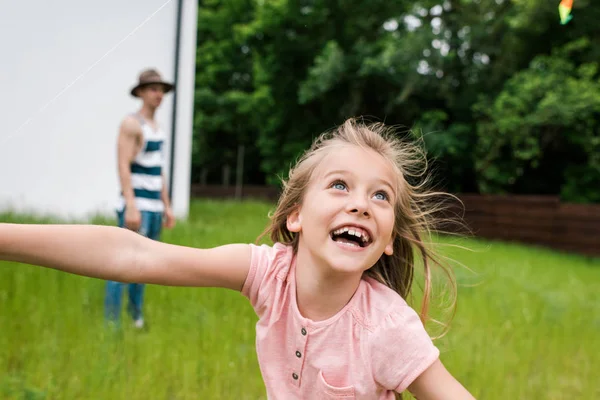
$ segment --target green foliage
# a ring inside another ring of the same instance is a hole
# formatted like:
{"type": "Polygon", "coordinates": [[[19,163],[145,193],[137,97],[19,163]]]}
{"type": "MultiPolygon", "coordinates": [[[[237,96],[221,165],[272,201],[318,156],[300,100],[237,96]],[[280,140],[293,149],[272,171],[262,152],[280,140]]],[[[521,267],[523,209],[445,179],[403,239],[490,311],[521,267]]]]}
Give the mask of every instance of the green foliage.
{"type": "Polygon", "coordinates": [[[507,81],[502,92],[494,100],[484,99],[474,107],[483,117],[477,128],[478,139],[476,168],[480,176],[479,185],[482,192],[492,193],[505,192],[534,191],[540,193],[561,193],[564,199],[570,201],[581,201],[585,199],[600,201],[600,166],[597,155],[600,149],[600,84],[597,61],[578,65],[572,60],[580,52],[587,51],[590,45],[587,40],[582,39],[555,50],[550,56],[537,56],[527,69],[516,74],[507,81]]]}
{"type": "MultiPolygon", "coordinates": [[[[193,161],[192,170],[193,180],[198,181],[203,169],[209,173],[209,178],[220,179],[221,166],[227,164],[235,168],[238,144],[253,144],[257,136],[256,131],[248,122],[252,115],[252,105],[254,101],[251,50],[246,43],[240,24],[253,19],[253,0],[234,0],[226,2],[204,1],[200,3],[198,18],[198,46],[196,64],[196,78],[193,161]]],[[[246,155],[250,160],[249,166],[252,166],[254,153],[250,151],[246,155]]],[[[260,173],[250,168],[249,175],[260,173]]]]}
{"type": "MultiPolygon", "coordinates": [[[[364,57],[364,50],[376,45],[381,33],[383,24],[395,8],[397,13],[403,6],[384,1],[378,0],[367,3],[352,1],[294,1],[260,2],[256,4],[256,18],[243,29],[253,50],[255,78],[254,90],[265,97],[261,104],[255,104],[254,112],[258,137],[256,143],[261,155],[261,168],[266,174],[268,183],[275,183],[278,176],[285,176],[290,165],[310,143],[315,136],[336,123],[365,109],[366,102],[373,100],[362,95],[369,84],[368,79],[355,79],[364,57]]],[[[382,98],[378,103],[382,105],[386,98],[382,98]]],[[[383,107],[378,104],[374,109],[383,107]]]]}
{"type": "Polygon", "coordinates": [[[456,122],[448,125],[448,114],[441,110],[432,110],[424,113],[413,129],[413,134],[418,137],[422,137],[426,148],[434,162],[435,175],[444,189],[453,192],[463,191],[466,186],[463,181],[464,177],[472,176],[475,157],[470,151],[474,146],[476,138],[473,133],[474,129],[470,124],[456,122]]]}
{"type": "Polygon", "coordinates": [[[222,165],[235,166],[238,144],[246,144],[245,182],[275,184],[315,136],[354,115],[405,127],[424,139],[441,185],[454,192],[515,193],[542,193],[558,195],[569,201],[599,201],[597,149],[599,122],[597,116],[598,61],[600,57],[600,4],[585,0],[575,1],[572,21],[564,27],[559,24],[557,4],[543,0],[415,1],[363,0],[201,0],[199,14],[195,129],[192,179],[197,182],[203,170],[211,182],[220,182],[222,165]]]}
{"type": "Polygon", "coordinates": [[[321,54],[316,56],[314,65],[308,69],[308,76],[306,80],[302,82],[299,88],[299,104],[305,104],[332,89],[336,84],[340,82],[345,71],[345,59],[344,54],[338,43],[334,41],[329,41],[325,46],[321,54]]]}

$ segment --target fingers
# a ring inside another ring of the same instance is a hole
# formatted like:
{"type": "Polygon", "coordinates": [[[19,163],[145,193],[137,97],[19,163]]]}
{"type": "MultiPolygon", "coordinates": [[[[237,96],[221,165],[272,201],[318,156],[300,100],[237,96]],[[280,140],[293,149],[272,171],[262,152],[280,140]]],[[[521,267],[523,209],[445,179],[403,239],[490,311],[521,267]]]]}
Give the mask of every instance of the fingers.
{"type": "Polygon", "coordinates": [[[137,232],[140,228],[141,224],[141,219],[129,219],[125,221],[125,226],[129,229],[137,232]]]}
{"type": "Polygon", "coordinates": [[[166,218],[165,223],[164,221],[164,226],[169,229],[172,229],[175,225],[175,219],[173,218],[166,218]]]}
{"type": "Polygon", "coordinates": [[[133,231],[138,231],[141,227],[141,214],[136,208],[132,207],[132,208],[126,210],[125,215],[125,227],[133,231]]]}
{"type": "Polygon", "coordinates": [[[138,223],[134,224],[130,223],[131,224],[126,224],[126,228],[133,231],[137,232],[139,230],[140,226],[140,224],[138,223]]]}

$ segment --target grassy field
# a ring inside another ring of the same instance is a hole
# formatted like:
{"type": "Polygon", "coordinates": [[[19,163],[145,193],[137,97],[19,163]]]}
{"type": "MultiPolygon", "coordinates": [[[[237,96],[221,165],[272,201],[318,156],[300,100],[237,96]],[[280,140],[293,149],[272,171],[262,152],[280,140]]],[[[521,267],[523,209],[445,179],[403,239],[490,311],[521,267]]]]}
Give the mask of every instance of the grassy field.
{"type": "MultiPolygon", "coordinates": [[[[236,292],[217,289],[200,289],[147,286],[146,313],[149,331],[134,331],[127,319],[120,333],[103,327],[104,282],[26,265],[0,263],[0,399],[262,399],[265,395],[254,349],[254,325],[256,318],[246,299],[236,292]]],[[[584,399],[600,397],[597,377],[600,364],[600,260],[563,254],[542,249],[464,239],[460,243],[472,251],[444,246],[444,253],[469,267],[473,272],[456,266],[459,288],[458,310],[449,333],[437,342],[442,359],[453,374],[464,383],[478,399],[584,399]]],[[[190,220],[165,233],[163,238],[166,242],[205,247],[231,242],[253,242],[264,226],[269,205],[250,202],[238,204],[232,202],[194,201],[190,220]]],[[[0,221],[30,222],[34,220],[12,215],[0,215],[0,221]]],[[[450,244],[457,240],[442,239],[441,243],[450,244]]],[[[113,223],[96,219],[96,223],[113,223]]]]}

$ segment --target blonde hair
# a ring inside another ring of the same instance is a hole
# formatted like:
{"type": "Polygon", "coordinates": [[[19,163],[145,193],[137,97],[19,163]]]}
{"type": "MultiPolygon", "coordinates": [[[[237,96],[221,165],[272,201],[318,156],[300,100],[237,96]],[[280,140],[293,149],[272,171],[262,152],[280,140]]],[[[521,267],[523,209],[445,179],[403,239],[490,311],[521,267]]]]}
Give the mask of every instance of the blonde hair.
{"type": "MultiPolygon", "coordinates": [[[[375,151],[391,163],[398,178],[396,184],[397,201],[394,208],[395,214],[393,253],[390,257],[384,253],[372,268],[364,273],[394,290],[403,298],[407,300],[411,295],[417,258],[421,259],[424,275],[423,297],[419,315],[424,324],[428,321],[429,308],[432,289],[432,265],[439,266],[445,273],[451,285],[453,300],[456,295],[456,287],[452,271],[440,261],[424,238],[430,236],[436,225],[436,216],[441,209],[440,197],[448,194],[426,190],[428,178],[425,174],[427,164],[424,152],[418,145],[401,140],[391,128],[379,123],[366,124],[353,119],[348,119],[340,126],[319,136],[290,171],[288,179],[283,181],[283,190],[269,224],[260,237],[268,235],[273,242],[279,242],[293,246],[294,252],[297,252],[299,236],[287,229],[287,217],[303,202],[303,196],[315,169],[327,154],[340,146],[352,145],[375,151]],[[406,177],[414,179],[424,178],[420,184],[411,184],[406,177]]],[[[452,300],[452,310],[456,303],[452,300]]]]}

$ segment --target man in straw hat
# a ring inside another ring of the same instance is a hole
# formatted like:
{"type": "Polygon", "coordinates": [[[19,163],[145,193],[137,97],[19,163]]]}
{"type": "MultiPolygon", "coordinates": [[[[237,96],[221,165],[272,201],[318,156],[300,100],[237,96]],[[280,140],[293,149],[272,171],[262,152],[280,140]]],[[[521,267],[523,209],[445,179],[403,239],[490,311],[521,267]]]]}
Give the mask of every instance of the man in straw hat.
{"type": "MultiPolygon", "coordinates": [[[[162,102],[164,95],[174,89],[174,85],[163,80],[159,72],[154,69],[147,69],[140,73],[138,82],[129,93],[142,101],[140,110],[125,117],[120,126],[118,137],[118,169],[121,191],[117,207],[118,226],[133,230],[153,240],[160,240],[161,227],[172,228],[176,222],[171,208],[165,181],[163,167],[166,135],[155,119],[155,113],[162,102]]],[[[117,324],[120,314],[123,283],[108,281],[106,286],[105,311],[107,320],[117,324]]],[[[145,284],[128,283],[129,302],[127,309],[134,321],[135,328],[143,328],[145,324],[142,309],[145,284]]]]}

